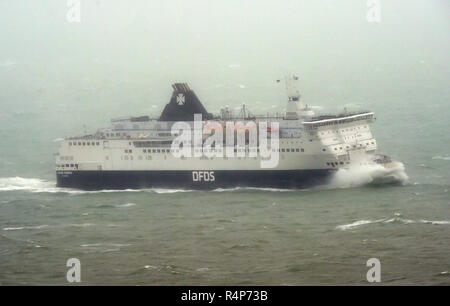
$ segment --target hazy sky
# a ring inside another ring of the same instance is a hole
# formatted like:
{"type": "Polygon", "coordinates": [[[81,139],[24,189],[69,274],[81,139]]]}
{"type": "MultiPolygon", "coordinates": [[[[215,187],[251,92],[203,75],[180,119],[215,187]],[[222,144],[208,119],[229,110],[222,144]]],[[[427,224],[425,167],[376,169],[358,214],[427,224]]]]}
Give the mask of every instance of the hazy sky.
{"type": "Polygon", "coordinates": [[[406,91],[412,92],[423,84],[432,84],[446,90],[450,73],[449,66],[450,2],[446,0],[381,0],[381,23],[367,22],[367,0],[272,1],[220,0],[199,1],[81,0],[81,23],[67,22],[68,5],[66,0],[0,0],[0,80],[1,84],[0,104],[11,98],[23,95],[24,103],[37,92],[50,101],[63,98],[67,101],[85,99],[95,96],[94,100],[106,102],[120,97],[125,103],[138,105],[136,111],[152,111],[142,106],[150,101],[160,108],[166,103],[171,90],[170,83],[174,81],[188,81],[207,103],[223,102],[229,97],[233,102],[275,99],[281,94],[272,82],[287,72],[296,72],[300,77],[303,96],[314,103],[350,99],[363,100],[367,94],[401,94],[406,91]]]}
{"type": "Polygon", "coordinates": [[[300,77],[300,89],[304,103],[323,106],[321,112],[340,111],[344,108],[375,111],[378,121],[372,128],[383,151],[401,159],[424,160],[436,155],[447,156],[450,107],[450,69],[449,64],[450,0],[381,0],[381,19],[379,23],[369,23],[367,0],[250,1],[242,0],[177,1],[105,0],[81,0],[81,23],[69,23],[67,19],[68,8],[66,0],[0,0],[0,174],[16,176],[18,164],[32,174],[36,166],[53,178],[53,155],[59,144],[55,140],[108,126],[110,118],[134,115],[158,116],[170,97],[172,82],[184,81],[189,83],[209,111],[217,112],[224,104],[236,109],[244,102],[253,114],[284,112],[286,98],[283,86],[274,81],[290,71],[300,77]]]}

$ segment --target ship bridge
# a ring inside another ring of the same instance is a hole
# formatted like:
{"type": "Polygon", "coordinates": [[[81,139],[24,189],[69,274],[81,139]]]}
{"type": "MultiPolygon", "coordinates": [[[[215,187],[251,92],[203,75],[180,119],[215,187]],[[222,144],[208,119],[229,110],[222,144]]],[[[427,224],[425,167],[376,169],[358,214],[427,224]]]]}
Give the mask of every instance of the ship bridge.
{"type": "Polygon", "coordinates": [[[304,121],[303,124],[305,128],[314,130],[320,127],[337,125],[351,123],[356,121],[360,121],[365,120],[372,123],[375,119],[375,114],[372,112],[363,112],[359,113],[346,115],[342,115],[332,116],[331,115],[321,116],[313,118],[313,121],[304,121]]]}

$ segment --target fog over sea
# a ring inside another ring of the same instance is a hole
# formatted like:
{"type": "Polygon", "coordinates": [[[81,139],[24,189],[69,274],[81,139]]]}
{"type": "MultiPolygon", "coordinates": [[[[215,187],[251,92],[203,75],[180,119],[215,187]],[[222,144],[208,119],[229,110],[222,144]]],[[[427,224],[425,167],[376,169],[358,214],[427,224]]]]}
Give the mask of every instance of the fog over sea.
{"type": "Polygon", "coordinates": [[[365,0],[279,1],[157,1],[81,0],[81,22],[67,22],[67,1],[19,1],[0,1],[0,285],[66,285],[67,259],[78,258],[81,262],[81,285],[257,285],[366,284],[367,260],[372,257],[381,260],[381,285],[450,285],[450,64],[450,2],[445,0],[420,1],[416,0],[381,1],[380,22],[368,22],[367,15],[369,9],[365,0]],[[341,112],[345,106],[349,111],[372,110],[378,119],[371,127],[380,151],[402,162],[405,168],[399,185],[371,184],[382,172],[371,167],[340,171],[329,185],[305,190],[241,188],[200,191],[166,189],[82,191],[55,187],[55,154],[62,138],[106,127],[113,117],[145,115],[157,117],[170,98],[172,82],[188,82],[208,110],[215,113],[225,104],[236,110],[244,103],[253,114],[284,113],[286,97],[284,86],[275,81],[287,73],[298,74],[302,100],[321,114],[341,112]]]}

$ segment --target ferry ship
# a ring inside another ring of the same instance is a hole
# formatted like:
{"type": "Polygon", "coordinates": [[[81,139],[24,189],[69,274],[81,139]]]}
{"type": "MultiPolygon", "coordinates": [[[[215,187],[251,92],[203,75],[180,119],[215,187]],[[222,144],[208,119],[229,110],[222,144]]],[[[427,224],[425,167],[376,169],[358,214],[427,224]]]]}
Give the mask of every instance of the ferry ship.
{"type": "Polygon", "coordinates": [[[208,112],[192,89],[185,83],[172,84],[173,94],[158,118],[143,116],[112,119],[109,127],[100,129],[91,134],[65,138],[61,143],[56,160],[57,186],[88,190],[109,189],[169,188],[208,189],[242,187],[303,188],[327,183],[338,169],[350,167],[354,163],[373,163],[389,167],[393,162],[389,157],[377,154],[377,143],[371,132],[369,125],[375,121],[375,114],[369,111],[316,116],[313,109],[302,103],[296,85],[298,77],[290,75],[284,79],[288,93],[286,113],[279,116],[268,115],[260,116],[253,115],[244,105],[236,116],[228,106],[221,109],[220,114],[212,114],[208,112]],[[214,122],[225,131],[226,122],[235,123],[235,128],[253,122],[257,128],[264,122],[268,124],[267,135],[269,141],[277,140],[276,146],[268,147],[269,153],[277,155],[277,164],[271,167],[262,167],[262,162],[268,159],[260,154],[260,149],[250,145],[247,132],[244,143],[231,142],[213,143],[209,148],[181,146],[176,140],[180,135],[173,131],[174,124],[182,122],[195,129],[195,117],[201,116],[201,143],[212,133],[222,130],[208,131],[209,122],[214,122]],[[190,150],[191,154],[179,155],[182,150],[190,150]],[[224,153],[231,148],[232,156],[224,153]],[[204,153],[214,151],[214,157],[204,153]],[[271,128],[275,122],[277,129],[271,128]]]}

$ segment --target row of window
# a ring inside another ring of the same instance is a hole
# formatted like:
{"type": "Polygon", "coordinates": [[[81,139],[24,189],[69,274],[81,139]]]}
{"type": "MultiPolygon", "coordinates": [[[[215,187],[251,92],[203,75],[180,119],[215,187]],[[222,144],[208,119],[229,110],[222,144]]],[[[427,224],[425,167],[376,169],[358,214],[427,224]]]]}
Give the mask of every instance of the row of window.
{"type": "MultiPolygon", "coordinates": [[[[58,168],[73,168],[78,169],[78,164],[59,164],[55,166],[58,168]]],[[[329,166],[336,167],[340,165],[344,165],[344,162],[327,162],[326,165],[329,166]]],[[[133,156],[122,156],[121,159],[124,160],[133,160],[133,156]]],[[[145,159],[148,160],[152,160],[152,157],[150,156],[145,156],[145,159]]],[[[143,157],[141,156],[138,157],[139,160],[143,160],[143,157]]],[[[349,162],[346,163],[349,164],[349,162]]]]}
{"type": "MultiPolygon", "coordinates": [[[[151,147],[161,145],[169,145],[173,142],[172,141],[151,141],[153,142],[147,141],[141,141],[137,142],[133,142],[136,148],[137,147],[151,147]]],[[[71,141],[67,143],[70,146],[100,146],[100,142],[96,141],[71,141]]],[[[285,152],[289,152],[289,150],[293,150],[291,151],[294,152],[294,149],[286,149],[287,151],[285,152]]],[[[131,141],[130,143],[129,141],[129,145],[132,145],[131,141]]],[[[187,142],[187,144],[191,144],[191,142],[187,142]]],[[[176,144],[179,142],[175,141],[174,142],[176,144]]],[[[297,152],[299,152],[298,150],[297,148],[297,152]]],[[[147,150],[150,151],[150,149],[147,150]]],[[[303,153],[303,148],[302,151],[303,153]]]]}
{"type": "Polygon", "coordinates": [[[348,123],[355,121],[363,120],[367,120],[373,118],[373,116],[371,113],[370,115],[362,116],[354,118],[349,118],[345,119],[328,121],[316,123],[308,123],[312,128],[316,128],[321,126],[334,125],[348,123]]]}
{"type": "Polygon", "coordinates": [[[177,152],[178,154],[179,150],[180,149],[175,149],[175,152],[174,149],[145,149],[144,148],[143,153],[172,153],[177,152]]]}
{"type": "MultiPolygon", "coordinates": [[[[344,162],[328,162],[326,163],[328,167],[329,166],[336,167],[340,165],[344,165],[344,162]]],[[[349,162],[346,163],[349,164],[349,162]]]]}
{"type": "MultiPolygon", "coordinates": [[[[134,159],[133,155],[122,155],[124,156],[120,156],[121,160],[127,160],[133,161],[134,159]]],[[[256,160],[258,158],[255,156],[238,156],[229,158],[236,158],[239,160],[243,159],[252,158],[256,160]]],[[[145,157],[146,160],[152,160],[152,156],[150,155],[143,156],[139,155],[137,159],[142,161],[145,157]]],[[[202,160],[214,159],[215,156],[208,157],[204,155],[199,157],[202,160]]],[[[219,158],[223,158],[224,160],[228,160],[229,156],[219,156],[219,158]]],[[[182,161],[183,160],[187,160],[185,156],[181,156],[182,161]]],[[[264,160],[268,160],[271,158],[265,158],[263,157],[260,159],[264,160]]],[[[109,159],[108,155],[104,158],[109,161],[109,159]]],[[[168,158],[165,154],[164,159],[168,158]]]]}
{"type": "MultiPolygon", "coordinates": [[[[142,153],[170,153],[179,152],[179,149],[143,149],[142,153]]],[[[302,148],[293,148],[289,149],[278,149],[278,152],[287,153],[301,152],[305,152],[306,151],[302,148]]],[[[199,153],[200,152],[222,153],[223,151],[224,150],[208,149],[195,149],[195,152],[199,153]]],[[[235,147],[234,152],[260,152],[260,149],[236,149],[235,147]]],[[[124,152],[128,154],[134,153],[133,152],[133,150],[129,149],[125,149],[124,152]]],[[[272,149],[272,152],[275,152],[275,149],[272,149]]]]}
{"type": "MultiPolygon", "coordinates": [[[[355,130],[359,129],[358,130],[362,128],[360,126],[356,126],[358,127],[350,128],[342,129],[341,132],[346,132],[355,130]]],[[[339,130],[329,130],[325,132],[321,132],[321,135],[325,135],[325,133],[329,133],[327,134],[334,133],[339,133],[339,130]]],[[[362,129],[367,128],[367,126],[363,126],[362,129]]]]}
{"type": "Polygon", "coordinates": [[[78,164],[59,164],[55,166],[58,168],[73,168],[78,169],[78,164]]]}
{"type": "Polygon", "coordinates": [[[104,135],[107,137],[115,137],[126,136],[126,133],[121,133],[123,134],[119,133],[105,133],[104,135]]]}
{"type": "Polygon", "coordinates": [[[81,146],[99,146],[100,144],[100,142],[93,142],[95,141],[89,142],[89,141],[87,142],[83,142],[85,141],[81,142],[80,141],[78,142],[68,142],[69,146],[78,146],[76,145],[81,146]]]}
{"type": "MultiPolygon", "coordinates": [[[[142,153],[174,153],[174,150],[174,149],[148,149],[143,149],[142,153]]],[[[278,152],[287,153],[304,152],[306,151],[302,148],[292,148],[288,149],[278,149],[278,152]]],[[[208,149],[195,149],[195,152],[199,153],[200,152],[222,153],[223,151],[224,150],[208,149]]],[[[260,152],[260,149],[236,149],[235,147],[234,152],[260,152]]],[[[123,151],[129,154],[133,152],[131,149],[127,149],[123,151]]],[[[175,150],[178,154],[179,150],[180,149],[175,149],[175,150]]],[[[275,152],[275,149],[272,149],[272,152],[275,152]]]]}
{"type": "Polygon", "coordinates": [[[134,141],[135,148],[136,147],[155,147],[163,145],[171,145],[172,143],[172,141],[134,141]]]}
{"type": "MultiPolygon", "coordinates": [[[[285,152],[289,153],[290,152],[294,153],[294,149],[281,149],[281,152],[285,152]]],[[[300,148],[296,148],[295,151],[296,152],[305,152],[303,148],[299,149],[300,148]]],[[[278,149],[278,152],[280,152],[280,149],[278,149]]]]}
{"type": "MultiPolygon", "coordinates": [[[[368,147],[371,143],[373,145],[376,143],[372,141],[373,142],[367,142],[366,144],[368,147]]],[[[338,147],[335,147],[334,150],[337,151],[338,149],[338,147]]],[[[348,149],[351,147],[347,145],[346,148],[348,149]]],[[[326,148],[323,148],[322,151],[326,151],[326,148]]],[[[359,144],[360,147],[364,146],[362,145],[364,144],[359,144]]],[[[344,149],[342,148],[344,147],[339,147],[340,150],[344,149]]],[[[357,145],[353,145],[354,149],[356,146],[357,145]]]]}

